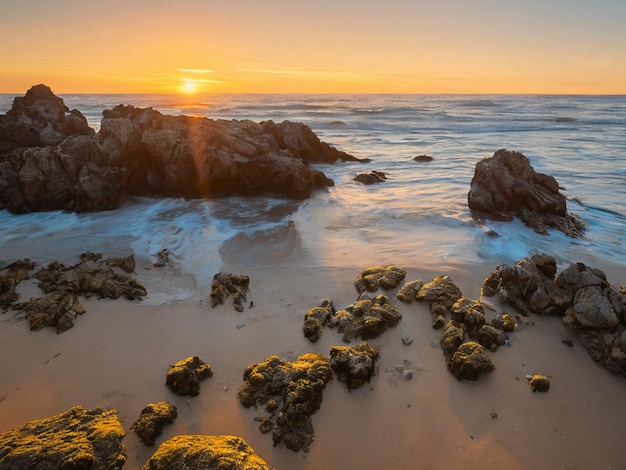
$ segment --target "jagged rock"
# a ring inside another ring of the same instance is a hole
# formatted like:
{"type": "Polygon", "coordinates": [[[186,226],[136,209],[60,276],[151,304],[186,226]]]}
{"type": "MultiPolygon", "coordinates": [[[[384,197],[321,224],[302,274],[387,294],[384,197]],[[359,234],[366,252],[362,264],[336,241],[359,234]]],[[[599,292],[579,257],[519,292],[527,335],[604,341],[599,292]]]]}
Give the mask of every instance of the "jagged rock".
{"type": "Polygon", "coordinates": [[[469,336],[474,339],[478,337],[479,332],[486,322],[483,305],[479,302],[475,302],[468,310],[464,317],[463,323],[469,336]]]}
{"type": "Polygon", "coordinates": [[[538,374],[534,374],[529,380],[529,383],[533,392],[547,392],[550,387],[550,382],[548,376],[538,374]]]}
{"type": "Polygon", "coordinates": [[[517,326],[517,322],[514,317],[507,313],[497,314],[491,321],[492,326],[496,328],[505,332],[510,332],[514,331],[517,326]]]}
{"type": "Polygon", "coordinates": [[[459,346],[448,360],[447,365],[450,372],[459,380],[478,380],[481,376],[494,370],[494,366],[485,347],[475,342],[465,342],[459,346]]]}
{"type": "Polygon", "coordinates": [[[107,469],[120,470],[126,461],[125,449],[122,440],[126,433],[117,416],[117,410],[98,408],[88,410],[81,406],[76,406],[61,414],[45,419],[29,422],[19,428],[0,434],[0,470],[62,469],[83,470],[107,469]]]}
{"type": "Polygon", "coordinates": [[[308,162],[359,161],[353,157],[323,142],[305,124],[286,121],[277,124],[271,121],[257,123],[247,120],[218,120],[187,116],[166,116],[151,108],[142,109],[123,105],[104,111],[98,135],[88,127],[83,116],[75,110],[68,114],[61,98],[57,97],[43,84],[30,90],[24,98],[16,98],[12,109],[0,118],[0,207],[16,213],[49,210],[90,211],[118,208],[126,195],[187,197],[198,198],[221,194],[272,195],[300,199],[308,198],[314,190],[334,185],[333,181],[319,171],[309,167],[308,162]]]}
{"type": "Polygon", "coordinates": [[[500,330],[491,325],[483,325],[478,331],[476,335],[476,339],[481,345],[490,350],[495,352],[498,347],[505,344],[505,337],[504,333],[500,330]]]}
{"type": "Polygon", "coordinates": [[[385,182],[387,178],[384,172],[374,170],[368,173],[361,173],[356,176],[353,180],[356,182],[367,185],[385,182]]]}
{"type": "Polygon", "coordinates": [[[460,290],[449,276],[437,276],[430,282],[423,285],[419,290],[416,296],[416,300],[423,302],[431,302],[431,312],[433,304],[439,304],[447,310],[450,310],[453,304],[463,296],[460,290]]]}
{"type": "Polygon", "coordinates": [[[0,272],[6,271],[0,276],[0,308],[7,309],[16,301],[19,299],[20,295],[17,289],[19,283],[30,278],[29,271],[35,269],[35,263],[27,259],[16,261],[1,269],[0,272]]]}
{"type": "Polygon", "coordinates": [[[475,304],[477,302],[465,297],[460,297],[450,308],[451,319],[459,323],[463,323],[468,312],[475,304]]]}
{"type": "Polygon", "coordinates": [[[141,412],[140,416],[131,426],[132,429],[146,446],[153,446],[155,442],[155,438],[161,435],[164,426],[172,423],[177,417],[177,407],[167,402],[162,401],[160,402],[147,404],[141,412]]]}
{"type": "MultiPolygon", "coordinates": [[[[495,292],[500,298],[523,314],[556,314],[561,316],[564,323],[576,333],[592,357],[611,371],[626,376],[626,336],[623,332],[626,328],[626,293],[613,287],[608,281],[604,272],[587,266],[583,263],[573,263],[556,275],[556,261],[552,257],[545,255],[535,255],[518,262],[512,269],[502,264],[487,278],[489,286],[486,290],[483,283],[483,291],[495,292]]],[[[515,328],[510,321],[510,328],[515,328]]]]}
{"type": "Polygon", "coordinates": [[[198,395],[200,390],[200,381],[208,377],[212,377],[213,375],[210,365],[205,363],[196,356],[192,356],[170,365],[167,373],[166,384],[175,394],[183,396],[187,395],[192,396],[198,395]]]}
{"type": "Polygon", "coordinates": [[[396,296],[400,300],[405,303],[411,303],[415,300],[417,292],[420,290],[423,285],[422,280],[416,280],[407,282],[400,288],[396,296]]]}
{"type": "Polygon", "coordinates": [[[263,362],[247,366],[243,375],[244,383],[240,386],[238,394],[240,401],[245,408],[263,406],[271,416],[260,417],[262,431],[267,432],[272,431],[274,444],[284,443],[289,450],[298,451],[302,449],[306,452],[313,440],[313,429],[311,417],[319,408],[322,401],[322,393],[326,385],[333,378],[328,358],[318,354],[308,353],[297,358],[296,362],[290,362],[275,356],[269,356],[263,362]]]}
{"type": "Polygon", "coordinates": [[[451,357],[461,344],[463,344],[465,336],[465,330],[456,320],[450,320],[446,325],[442,333],[440,340],[440,345],[446,358],[451,357]]]}
{"type": "Polygon", "coordinates": [[[43,297],[37,298],[31,298],[29,301],[13,305],[13,308],[25,312],[25,317],[29,322],[31,330],[40,330],[46,326],[55,328],[57,333],[61,333],[73,327],[77,316],[85,313],[85,308],[79,301],[76,295],[72,294],[70,290],[60,290],[48,294],[43,297]]]}
{"type": "Polygon", "coordinates": [[[160,445],[152,456],[141,469],[144,470],[171,470],[176,469],[199,470],[275,470],[260,457],[254,451],[241,437],[231,436],[181,435],[171,438],[160,445]]]}
{"type": "Polygon", "coordinates": [[[352,339],[359,338],[366,340],[378,337],[390,327],[396,326],[402,318],[402,315],[395,306],[390,303],[388,297],[384,295],[380,295],[372,299],[362,299],[349,306],[344,309],[334,312],[330,317],[327,324],[331,328],[337,328],[338,332],[343,334],[343,341],[349,343],[352,339]]]}
{"type": "Polygon", "coordinates": [[[335,312],[335,310],[331,299],[324,299],[319,304],[308,311],[305,315],[303,330],[305,337],[312,342],[316,342],[320,337],[324,327],[330,318],[335,312]]]}
{"type": "Polygon", "coordinates": [[[219,304],[224,304],[227,297],[231,294],[233,295],[233,307],[239,312],[243,312],[243,304],[246,300],[250,280],[248,276],[244,275],[239,275],[227,273],[219,273],[214,275],[211,293],[210,292],[212,308],[219,304]]]}
{"type": "Polygon", "coordinates": [[[547,227],[557,228],[571,237],[580,237],[584,229],[584,222],[567,212],[565,196],[559,192],[559,185],[554,177],[535,172],[526,156],[518,152],[501,149],[492,156],[477,162],[468,197],[468,204],[475,217],[487,216],[496,220],[510,220],[515,216],[540,233],[547,233],[547,227]]]}
{"type": "Polygon", "coordinates": [[[435,316],[435,317],[432,324],[433,329],[440,329],[444,327],[446,323],[446,321],[444,315],[439,314],[435,316]]]}
{"type": "Polygon", "coordinates": [[[406,275],[406,270],[392,265],[386,266],[373,266],[365,269],[357,276],[354,282],[354,285],[356,289],[360,294],[366,292],[374,292],[379,289],[383,289],[388,290],[393,289],[399,285],[404,279],[406,275]]]}
{"type": "Polygon", "coordinates": [[[329,358],[331,368],[337,375],[338,380],[345,383],[349,390],[356,389],[364,385],[365,382],[370,382],[371,377],[375,375],[377,370],[377,361],[379,357],[379,350],[367,343],[363,343],[353,347],[343,346],[336,346],[331,348],[329,358]]]}

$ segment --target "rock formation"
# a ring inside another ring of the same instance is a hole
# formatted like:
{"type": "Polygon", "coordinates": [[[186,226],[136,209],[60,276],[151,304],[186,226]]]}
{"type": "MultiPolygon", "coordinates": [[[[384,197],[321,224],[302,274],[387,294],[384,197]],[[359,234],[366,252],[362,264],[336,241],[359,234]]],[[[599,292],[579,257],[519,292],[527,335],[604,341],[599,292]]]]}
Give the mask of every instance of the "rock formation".
{"type": "Polygon", "coordinates": [[[339,381],[345,383],[348,389],[351,390],[359,388],[371,380],[371,377],[375,375],[377,371],[377,362],[380,354],[378,349],[366,343],[363,343],[353,347],[343,346],[336,346],[331,348],[329,358],[331,368],[335,373],[339,381]]]}
{"type": "Polygon", "coordinates": [[[359,294],[366,292],[374,292],[379,289],[389,290],[398,286],[404,279],[407,271],[394,265],[389,265],[387,266],[373,266],[365,269],[355,278],[354,285],[359,294]]]}
{"type": "Polygon", "coordinates": [[[125,449],[122,440],[126,433],[117,416],[117,411],[100,408],[88,410],[81,406],[76,406],[61,414],[45,419],[34,421],[0,435],[0,470],[62,469],[83,470],[120,470],[126,461],[125,449]]]}
{"type": "Polygon", "coordinates": [[[554,177],[535,172],[526,156],[518,152],[501,149],[492,156],[477,162],[468,197],[468,204],[475,217],[479,218],[484,216],[497,220],[510,220],[516,216],[530,227],[543,234],[547,233],[547,228],[556,228],[573,237],[580,237],[584,229],[584,222],[567,212],[565,196],[559,192],[559,185],[554,177]]]}
{"type": "Polygon", "coordinates": [[[192,356],[177,362],[169,367],[166,379],[166,384],[175,394],[183,396],[198,396],[200,389],[200,381],[208,377],[212,377],[213,375],[210,365],[205,363],[198,356],[192,356]]]}
{"type": "Polygon", "coordinates": [[[264,407],[267,414],[263,413],[258,419],[261,423],[260,428],[262,432],[272,432],[274,445],[283,442],[288,449],[295,451],[303,450],[307,451],[313,439],[313,427],[311,417],[319,408],[322,401],[322,393],[326,385],[333,377],[328,359],[320,354],[307,353],[297,358],[296,362],[290,362],[275,356],[269,356],[263,362],[246,366],[243,376],[244,383],[239,387],[239,399],[244,407],[264,407]]]}
{"type": "Polygon", "coordinates": [[[125,195],[166,196],[197,198],[223,194],[274,195],[298,199],[308,198],[313,191],[334,184],[321,172],[309,167],[307,163],[333,163],[338,160],[359,160],[319,140],[310,128],[301,123],[267,121],[258,123],[247,120],[221,120],[184,116],[166,116],[151,108],[142,109],[123,105],[104,111],[100,130],[97,134],[87,126],[84,116],[77,110],[69,112],[63,101],[44,85],[37,85],[29,90],[24,97],[16,98],[10,111],[0,117],[0,207],[16,213],[51,210],[90,211],[113,209],[119,207],[125,195]]]}
{"type": "Polygon", "coordinates": [[[513,307],[523,315],[536,314],[551,314],[560,316],[565,324],[577,334],[593,358],[615,373],[626,375],[626,288],[617,289],[609,283],[603,271],[589,267],[582,263],[573,263],[557,274],[556,259],[543,253],[520,260],[515,266],[500,265],[484,280],[482,292],[484,296],[496,295],[504,302],[513,307]]]}
{"type": "Polygon", "coordinates": [[[172,438],[162,443],[141,470],[171,470],[175,469],[196,470],[275,470],[255,453],[253,449],[240,437],[232,436],[182,435],[172,438]]]}
{"type": "Polygon", "coordinates": [[[233,296],[233,307],[239,312],[243,312],[243,304],[246,300],[250,280],[248,276],[244,275],[239,275],[227,273],[219,273],[214,276],[212,283],[212,289],[210,294],[212,307],[217,305],[224,304],[226,299],[232,294],[233,296]]]}
{"type": "Polygon", "coordinates": [[[316,342],[320,337],[324,327],[328,322],[332,315],[334,315],[336,312],[331,299],[324,299],[319,304],[308,311],[305,315],[303,330],[305,337],[312,342],[316,342]]]}
{"type": "Polygon", "coordinates": [[[141,412],[140,416],[131,426],[132,429],[146,446],[153,446],[155,442],[155,438],[161,435],[164,426],[172,423],[177,417],[177,407],[167,402],[162,401],[157,403],[148,403],[141,412]]]}

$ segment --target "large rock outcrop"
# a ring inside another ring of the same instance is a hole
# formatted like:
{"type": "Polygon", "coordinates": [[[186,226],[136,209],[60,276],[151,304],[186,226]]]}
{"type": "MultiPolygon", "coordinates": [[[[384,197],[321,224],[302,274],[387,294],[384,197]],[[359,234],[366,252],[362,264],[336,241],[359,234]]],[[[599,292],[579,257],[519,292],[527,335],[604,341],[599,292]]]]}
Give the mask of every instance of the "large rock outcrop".
{"type": "Polygon", "coordinates": [[[45,419],[34,421],[0,435],[0,470],[62,469],[83,470],[120,470],[126,461],[125,448],[121,441],[126,433],[117,416],[117,411],[100,408],[88,410],[79,405],[61,414],[45,419]]]}
{"type": "Polygon", "coordinates": [[[334,185],[333,181],[319,171],[309,167],[307,163],[331,163],[357,159],[321,141],[310,128],[301,123],[268,121],[257,123],[247,120],[222,120],[185,116],[167,116],[153,109],[121,105],[103,112],[100,131],[96,134],[79,111],[69,111],[60,98],[44,85],[37,85],[29,90],[24,97],[17,97],[10,111],[0,117],[0,207],[16,213],[51,210],[92,211],[118,208],[125,195],[166,196],[197,198],[226,194],[273,195],[304,200],[316,189],[334,185]]]}
{"type": "Polygon", "coordinates": [[[573,237],[579,237],[584,230],[584,222],[567,212],[566,197],[559,192],[559,185],[554,177],[536,172],[532,167],[528,158],[519,152],[501,149],[491,157],[487,157],[477,163],[468,196],[468,205],[475,217],[485,216],[497,220],[510,220],[515,216],[539,233],[547,234],[547,228],[555,228],[573,237]]]}
{"type": "Polygon", "coordinates": [[[560,316],[565,324],[577,334],[593,358],[613,372],[626,376],[626,289],[623,285],[619,290],[609,283],[604,272],[581,263],[573,263],[557,274],[556,261],[553,257],[543,254],[538,254],[521,260],[514,266],[500,265],[484,280],[482,291],[483,296],[498,296],[503,301],[525,315],[534,314],[551,314],[560,316]]]}

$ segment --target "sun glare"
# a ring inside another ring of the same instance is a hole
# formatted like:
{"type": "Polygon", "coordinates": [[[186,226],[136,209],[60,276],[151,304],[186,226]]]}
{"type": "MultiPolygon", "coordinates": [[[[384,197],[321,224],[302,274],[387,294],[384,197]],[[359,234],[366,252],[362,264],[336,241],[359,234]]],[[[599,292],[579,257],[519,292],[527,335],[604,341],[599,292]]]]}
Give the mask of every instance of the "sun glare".
{"type": "Polygon", "coordinates": [[[181,91],[186,94],[192,94],[196,92],[197,91],[197,87],[196,83],[192,80],[183,80],[181,86],[181,91]]]}

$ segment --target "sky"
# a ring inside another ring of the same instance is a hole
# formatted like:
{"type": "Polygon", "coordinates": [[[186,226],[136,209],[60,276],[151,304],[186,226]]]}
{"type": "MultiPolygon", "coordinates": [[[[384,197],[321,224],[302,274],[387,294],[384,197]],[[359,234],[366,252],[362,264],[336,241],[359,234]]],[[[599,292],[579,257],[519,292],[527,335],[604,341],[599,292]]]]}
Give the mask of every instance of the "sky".
{"type": "Polygon", "coordinates": [[[56,93],[470,93],[626,94],[626,0],[176,0],[110,0],[99,2],[84,0],[0,0],[0,93],[24,93],[34,84],[45,83],[56,93]]]}

